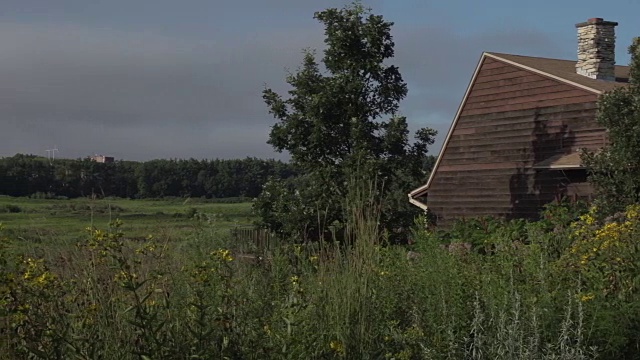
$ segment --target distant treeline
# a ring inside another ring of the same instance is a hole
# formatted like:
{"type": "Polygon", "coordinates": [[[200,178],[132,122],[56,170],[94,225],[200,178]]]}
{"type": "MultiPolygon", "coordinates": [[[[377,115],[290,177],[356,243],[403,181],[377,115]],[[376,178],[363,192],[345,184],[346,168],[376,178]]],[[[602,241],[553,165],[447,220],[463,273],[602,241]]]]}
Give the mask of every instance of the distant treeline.
{"type": "Polygon", "coordinates": [[[270,176],[289,177],[295,175],[292,166],[281,161],[252,158],[229,160],[155,160],[143,162],[125,161],[118,161],[110,163],[99,163],[89,159],[57,159],[52,162],[40,156],[18,154],[12,157],[0,158],[0,194],[12,196],[29,196],[35,194],[50,194],[72,198],[92,195],[128,198],[156,198],[172,196],[217,198],[234,197],[255,197],[261,192],[262,186],[270,176]]]}

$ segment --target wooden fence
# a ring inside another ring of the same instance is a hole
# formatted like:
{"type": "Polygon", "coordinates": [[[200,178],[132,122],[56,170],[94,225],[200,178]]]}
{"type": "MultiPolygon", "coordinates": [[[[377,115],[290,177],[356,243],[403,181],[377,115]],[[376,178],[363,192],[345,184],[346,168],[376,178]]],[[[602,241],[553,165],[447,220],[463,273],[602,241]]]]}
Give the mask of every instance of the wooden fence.
{"type": "Polygon", "coordinates": [[[242,251],[256,250],[262,252],[269,250],[273,250],[278,244],[278,238],[267,229],[250,226],[240,226],[230,229],[230,234],[237,248],[242,251]]]}

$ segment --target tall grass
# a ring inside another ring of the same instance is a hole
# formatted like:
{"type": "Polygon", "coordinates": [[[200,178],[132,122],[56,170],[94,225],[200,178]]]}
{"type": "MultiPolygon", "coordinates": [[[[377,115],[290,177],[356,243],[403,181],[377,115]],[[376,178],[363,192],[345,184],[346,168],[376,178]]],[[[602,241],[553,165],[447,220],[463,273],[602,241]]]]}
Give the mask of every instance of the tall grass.
{"type": "MultiPolygon", "coordinates": [[[[375,200],[375,185],[354,188],[344,203],[349,216],[343,242],[326,241],[319,247],[283,244],[267,254],[253,257],[234,252],[230,239],[210,237],[205,224],[181,243],[151,237],[143,241],[128,241],[117,222],[107,229],[88,229],[86,239],[73,246],[38,257],[28,251],[18,258],[0,262],[1,327],[0,357],[8,359],[326,359],[550,359],[634,358],[628,347],[614,345],[613,331],[594,332],[595,328],[603,329],[601,309],[613,304],[608,298],[590,298],[584,277],[570,275],[564,258],[556,255],[557,242],[571,244],[570,239],[551,239],[545,224],[502,223],[470,251],[458,251],[442,246],[443,236],[428,230],[419,219],[416,225],[411,257],[406,247],[388,245],[378,226],[380,209],[375,200]]],[[[449,233],[446,238],[461,242],[468,240],[449,233]]],[[[559,252],[571,253],[568,247],[559,252]]]]}

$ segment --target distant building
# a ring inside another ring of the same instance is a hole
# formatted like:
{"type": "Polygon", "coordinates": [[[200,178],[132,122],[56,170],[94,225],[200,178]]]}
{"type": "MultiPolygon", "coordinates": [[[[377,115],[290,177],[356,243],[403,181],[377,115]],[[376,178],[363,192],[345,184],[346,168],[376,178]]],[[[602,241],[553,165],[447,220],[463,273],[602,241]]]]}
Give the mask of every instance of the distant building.
{"type": "Polygon", "coordinates": [[[93,155],[95,156],[90,156],[91,160],[101,163],[110,163],[114,162],[114,157],[101,155],[93,155]]]}

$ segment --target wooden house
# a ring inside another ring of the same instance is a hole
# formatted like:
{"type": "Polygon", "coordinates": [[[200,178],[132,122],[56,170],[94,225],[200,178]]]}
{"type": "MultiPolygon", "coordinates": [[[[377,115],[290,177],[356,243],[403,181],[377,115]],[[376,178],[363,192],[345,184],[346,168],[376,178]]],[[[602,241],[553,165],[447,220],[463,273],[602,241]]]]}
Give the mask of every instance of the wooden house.
{"type": "Polygon", "coordinates": [[[586,181],[586,172],[580,161],[580,149],[598,149],[606,143],[606,130],[596,123],[597,98],[603,93],[628,83],[629,67],[615,65],[614,30],[617,23],[595,18],[576,25],[578,32],[578,60],[564,60],[486,52],[481,57],[447,135],[433,170],[426,184],[409,193],[409,202],[435,215],[438,225],[446,225],[457,219],[484,216],[536,219],[543,205],[563,196],[589,198],[593,190],[586,181]]]}

